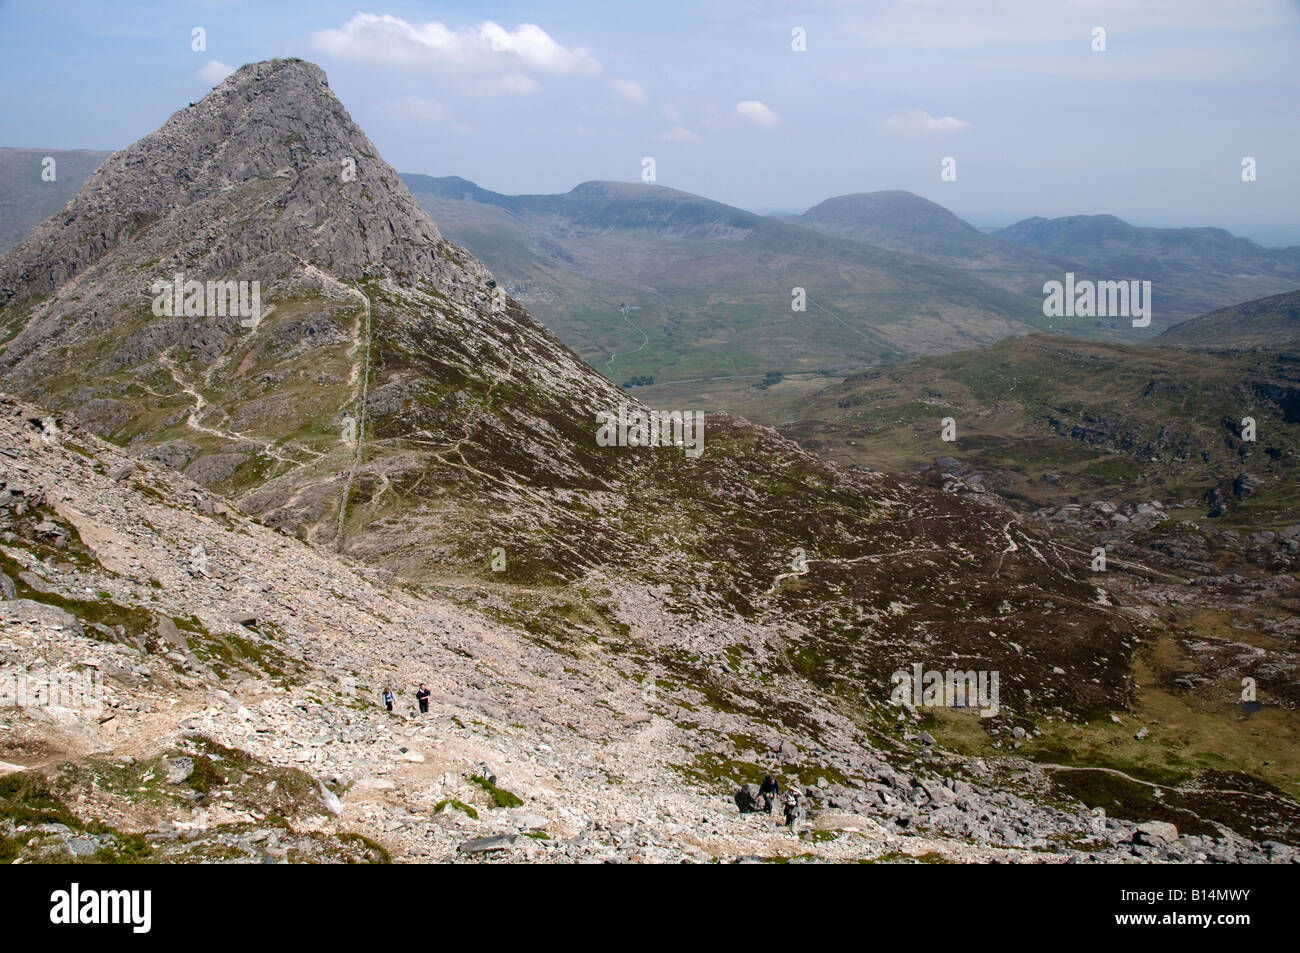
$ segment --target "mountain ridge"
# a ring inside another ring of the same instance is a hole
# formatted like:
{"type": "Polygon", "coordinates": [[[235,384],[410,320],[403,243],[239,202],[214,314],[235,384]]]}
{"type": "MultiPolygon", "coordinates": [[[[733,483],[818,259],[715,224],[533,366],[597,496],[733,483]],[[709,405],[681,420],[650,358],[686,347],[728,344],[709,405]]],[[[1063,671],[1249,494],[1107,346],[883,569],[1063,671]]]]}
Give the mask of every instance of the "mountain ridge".
{"type": "MultiPolygon", "coordinates": [[[[835,831],[859,822],[834,815],[875,813],[899,830],[925,826],[954,838],[1068,854],[1062,840],[1077,834],[1099,850],[1162,860],[1119,822],[1099,824],[1078,791],[1040,768],[1036,790],[1002,786],[984,758],[1004,757],[1013,769],[1031,727],[1051,745],[1088,726],[1116,733],[1109,716],[1133,704],[1139,654],[1162,623],[1104,588],[1076,541],[1029,522],[977,481],[935,473],[897,476],[826,462],[776,431],[726,414],[708,415],[698,458],[675,446],[607,446],[596,437],[599,414],[647,412],[532,319],[473,255],[448,242],[334,96],[317,66],[287,59],[242,67],[206,97],[104,164],[69,207],[0,259],[0,378],[41,407],[10,414],[6,427],[40,454],[42,480],[58,485],[55,437],[82,426],[120,447],[97,467],[98,449],[58,443],[58,454],[85,455],[77,477],[102,488],[123,452],[177,472],[300,544],[391,579],[391,596],[415,615],[375,602],[373,624],[419,625],[419,605],[467,604],[502,628],[435,632],[402,642],[406,659],[428,659],[448,650],[482,661],[447,687],[491,709],[494,726],[522,717],[571,730],[579,759],[595,744],[619,746],[621,760],[581,775],[595,784],[681,785],[700,798],[729,798],[775,763],[793,764],[835,831]],[[891,674],[918,662],[1000,673],[1003,696],[989,718],[945,708],[913,713],[892,702],[891,674]],[[589,671],[578,690],[589,718],[540,705],[504,715],[494,693],[516,642],[542,671],[527,680],[549,695],[548,668],[589,671]],[[195,313],[159,313],[153,285],[178,273],[195,281],[261,281],[263,311],[250,324],[194,295],[195,313]],[[959,774],[993,782],[987,799],[959,774]]],[[[199,518],[140,509],[140,501],[176,493],[153,481],[131,488],[131,525],[157,560],[190,565],[197,580],[210,542],[224,590],[239,578],[239,532],[224,533],[216,503],[199,518]]],[[[295,618],[294,590],[259,554],[252,572],[297,645],[323,644],[350,655],[348,631],[311,632],[295,618]]],[[[17,469],[5,489],[23,539],[23,581],[56,545],[43,521],[29,518],[28,484],[17,469]]],[[[1191,793],[1179,821],[1198,837],[1214,835],[1214,805],[1191,793]]],[[[513,778],[531,770],[525,749],[511,745],[513,778]]],[[[70,519],[56,511],[53,534],[74,546],[70,519]]],[[[635,213],[652,227],[665,221],[654,201],[635,213]]],[[[1128,799],[1126,813],[1150,817],[1149,799],[1128,799]]],[[[883,251],[859,251],[866,261],[904,261],[883,251]]],[[[597,227],[608,190],[592,189],[597,227]]],[[[1198,762],[1180,765],[1181,777],[1200,777],[1198,762]]],[[[834,241],[810,234],[809,248],[830,248],[834,241]]],[[[757,233],[788,236],[775,222],[757,233]]]]}

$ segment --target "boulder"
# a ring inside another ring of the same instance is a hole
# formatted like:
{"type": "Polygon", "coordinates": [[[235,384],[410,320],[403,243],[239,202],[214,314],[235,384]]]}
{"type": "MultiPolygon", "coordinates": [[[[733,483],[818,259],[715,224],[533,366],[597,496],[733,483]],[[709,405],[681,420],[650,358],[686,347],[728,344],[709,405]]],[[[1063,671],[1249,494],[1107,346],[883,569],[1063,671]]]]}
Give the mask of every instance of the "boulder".
{"type": "Polygon", "coordinates": [[[757,812],[761,809],[761,805],[758,785],[749,783],[739,789],[734,796],[738,809],[743,813],[757,812]]]}
{"type": "Polygon", "coordinates": [[[519,839],[518,835],[504,835],[498,835],[478,838],[461,843],[457,848],[460,853],[474,854],[507,849],[515,844],[519,839]]]}
{"type": "Polygon", "coordinates": [[[1239,500],[1244,499],[1253,493],[1262,483],[1261,479],[1252,473],[1243,472],[1234,479],[1233,488],[1233,493],[1239,500]]]}
{"type": "Polygon", "coordinates": [[[1171,823],[1158,821],[1149,821],[1137,826],[1132,839],[1134,843],[1143,844],[1151,846],[1166,846],[1177,841],[1178,837],[1178,831],[1175,825],[1171,823]]]}
{"type": "Polygon", "coordinates": [[[168,784],[177,785],[188,779],[194,771],[194,760],[189,757],[175,757],[165,760],[168,784]]]}

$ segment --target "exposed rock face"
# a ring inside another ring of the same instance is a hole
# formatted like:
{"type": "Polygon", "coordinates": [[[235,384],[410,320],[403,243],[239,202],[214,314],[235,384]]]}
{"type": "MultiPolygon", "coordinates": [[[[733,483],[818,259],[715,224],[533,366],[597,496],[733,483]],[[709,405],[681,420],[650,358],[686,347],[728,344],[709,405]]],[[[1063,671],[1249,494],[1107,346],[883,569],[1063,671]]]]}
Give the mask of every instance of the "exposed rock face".
{"type": "MultiPolygon", "coordinates": [[[[936,852],[948,860],[1035,862],[1196,859],[1283,863],[1296,856],[1286,844],[1256,845],[1236,837],[1181,836],[1168,825],[1142,825],[1043,805],[999,788],[988,765],[942,753],[896,768],[830,712],[817,740],[800,731],[747,748],[766,728],[750,714],[708,707],[703,694],[682,686],[650,696],[636,683],[634,657],[554,651],[517,626],[386,580],[369,568],[274,532],[158,464],[136,466],[129,482],[110,477],[128,464],[121,452],[80,431],[47,443],[11,402],[0,400],[0,442],[6,485],[22,485],[47,500],[19,514],[13,498],[0,506],[6,539],[0,554],[49,590],[0,604],[0,684],[94,675],[97,691],[52,706],[48,697],[0,706],[0,772],[13,774],[40,760],[59,768],[25,775],[71,808],[77,827],[0,819],[0,836],[20,841],[22,859],[112,858],[128,834],[148,830],[149,859],[178,861],[359,860],[706,861],[799,854],[830,861],[936,852]],[[811,767],[775,772],[802,789],[811,828],[843,836],[799,839],[757,808],[756,786],[685,783],[681,771],[699,770],[704,750],[739,764],[795,755],[811,767]],[[48,521],[67,530],[69,562],[50,566],[37,527],[48,521]],[[418,714],[411,698],[420,681],[432,689],[430,713],[418,714]],[[209,555],[207,574],[194,571],[189,554],[196,545],[209,555]],[[384,686],[399,698],[392,714],[379,701],[384,686]],[[217,516],[199,511],[206,498],[217,516]]],[[[1032,784],[1042,784],[1039,768],[1020,763],[1032,784]]]]}
{"type": "MultiPolygon", "coordinates": [[[[792,773],[814,809],[881,816],[887,843],[920,826],[1009,852],[1048,847],[1052,835],[1089,830],[1103,853],[1132,834],[992,787],[993,771],[946,753],[890,702],[890,673],[913,662],[1002,672],[1001,720],[988,730],[1011,741],[1010,719],[1039,708],[1063,719],[1124,705],[1144,621],[1113,606],[1079,562],[966,473],[900,478],[823,463],[773,431],[722,415],[710,418],[701,458],[675,448],[599,447],[595,413],[640,408],[499,294],[483,266],[442,240],[309,63],[278,61],[242,68],[207,98],[106,163],[69,207],[0,261],[0,371],[10,386],[46,404],[3,408],[4,512],[9,513],[16,601],[0,603],[14,624],[18,659],[57,646],[61,662],[86,659],[89,639],[119,701],[113,722],[158,741],[158,757],[192,758],[196,770],[175,786],[215,783],[193,731],[275,766],[311,769],[312,778],[243,773],[299,788],[299,801],[337,817],[318,782],[353,783],[342,812],[404,859],[453,858],[467,833],[508,838],[473,856],[523,849],[552,860],[645,850],[656,859],[698,858],[700,824],[723,831],[707,857],[772,850],[776,833],[735,820],[731,764],[792,773]],[[247,326],[230,314],[154,315],[149,283],[174,275],[261,282],[263,318],[247,326]],[[116,620],[19,618],[20,602],[87,592],[108,592],[116,620]],[[311,703],[304,685],[343,678],[400,686],[396,711],[352,705],[344,691],[311,703]],[[565,846],[550,849],[503,820],[512,789],[524,790],[528,816],[564,817],[565,846]],[[411,711],[410,681],[430,682],[436,721],[411,711]],[[185,717],[158,718],[163,691],[185,695],[185,717]],[[79,424],[130,449],[133,459],[78,430],[79,424]]],[[[102,741],[94,724],[57,725],[64,751],[80,756],[102,741]]],[[[272,810],[249,788],[248,812],[272,810]]]]}
{"type": "MultiPolygon", "coordinates": [[[[437,251],[441,236],[329,89],[325,74],[310,62],[277,60],[242,67],[200,102],[176,113],[157,131],[112,156],[92,174],[70,205],[17,246],[0,269],[0,306],[16,293],[45,295],[124,251],[133,259],[150,252],[160,256],[155,269],[162,276],[176,269],[212,277],[234,274],[269,284],[292,276],[305,280],[309,263],[341,280],[358,280],[377,269],[391,273],[436,275],[454,284],[464,269],[446,267],[437,251]],[[355,161],[357,173],[349,182],[344,173],[346,159],[355,161]]],[[[150,274],[119,289],[93,282],[79,286],[107,318],[111,308],[145,294],[150,274]]]]}
{"type": "Polygon", "coordinates": [[[691,676],[752,684],[776,660],[790,657],[771,640],[792,640],[799,662],[781,662],[826,689],[843,677],[869,683],[876,704],[886,697],[890,672],[913,661],[915,642],[951,641],[969,668],[1006,668],[1007,696],[1023,697],[1022,686],[1075,708],[1122,700],[1130,620],[1096,603],[1090,586],[1042,541],[1007,544],[1025,529],[977,479],[930,485],[824,464],[773,432],[721,414],[707,420],[704,456],[693,460],[674,448],[599,447],[595,441],[596,412],[641,406],[582,363],[498,290],[483,266],[445,241],[331,93],[319,68],[297,60],[243,67],[206,98],[105,163],[70,206],[0,261],[1,321],[17,333],[0,346],[0,368],[9,384],[150,460],[178,468],[290,534],[389,567],[412,579],[486,578],[494,584],[575,586],[605,625],[641,630],[650,609],[667,605],[680,612],[654,639],[690,661],[691,676]],[[190,277],[261,281],[264,319],[251,329],[230,315],[154,316],[148,284],[180,272],[190,277]],[[1050,661],[1103,647],[1110,662],[1094,682],[1057,677],[1050,661]],[[1009,613],[1023,642],[1042,644],[1033,666],[1011,653],[996,618],[1009,613]],[[1069,608],[1075,639],[1061,640],[1051,607],[1069,608]],[[813,557],[807,574],[787,571],[795,549],[813,557]],[[970,632],[969,611],[982,611],[991,621],[970,632]],[[731,663],[740,642],[765,645],[731,663]],[[489,570],[492,552],[503,553],[504,572],[489,570]],[[356,158],[356,178],[343,175],[348,158],[356,158]]]}

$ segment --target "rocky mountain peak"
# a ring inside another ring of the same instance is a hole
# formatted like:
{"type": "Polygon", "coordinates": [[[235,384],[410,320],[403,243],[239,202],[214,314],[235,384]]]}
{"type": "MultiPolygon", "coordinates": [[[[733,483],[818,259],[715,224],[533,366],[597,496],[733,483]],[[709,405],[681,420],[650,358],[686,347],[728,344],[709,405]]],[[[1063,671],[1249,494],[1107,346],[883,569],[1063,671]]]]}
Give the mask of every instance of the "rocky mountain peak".
{"type": "Polygon", "coordinates": [[[275,60],[243,66],[200,101],[176,112],[157,130],[110,157],[87,181],[76,198],[0,261],[0,305],[20,294],[46,294],[101,264],[142,266],[142,281],[181,270],[206,278],[281,281],[318,268],[346,281],[379,274],[449,278],[439,263],[440,233],[334,95],[321,68],[300,60],[275,60]],[[126,238],[132,239],[130,252],[123,251],[126,238]]]}

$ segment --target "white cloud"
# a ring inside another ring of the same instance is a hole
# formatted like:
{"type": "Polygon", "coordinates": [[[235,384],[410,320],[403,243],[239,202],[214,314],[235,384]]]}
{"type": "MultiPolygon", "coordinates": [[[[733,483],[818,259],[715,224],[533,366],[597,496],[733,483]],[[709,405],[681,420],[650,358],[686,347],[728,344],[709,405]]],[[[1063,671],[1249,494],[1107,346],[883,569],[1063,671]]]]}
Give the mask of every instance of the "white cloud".
{"type": "Polygon", "coordinates": [[[448,110],[441,104],[435,101],[413,96],[408,96],[393,102],[391,112],[401,118],[424,122],[438,121],[447,118],[448,110]]]}
{"type": "Polygon", "coordinates": [[[218,85],[226,78],[235,72],[235,68],[229,66],[217,60],[211,60],[196,72],[199,78],[214,86],[218,85]]]}
{"type": "Polygon", "coordinates": [[[701,136],[678,125],[656,137],[661,141],[672,142],[695,143],[701,141],[701,136]]]}
{"type": "Polygon", "coordinates": [[[914,109],[901,114],[889,117],[883,124],[885,130],[891,133],[908,136],[918,136],[941,135],[965,131],[973,128],[971,123],[950,116],[944,117],[935,117],[922,110],[914,109]]]}
{"type": "Polygon", "coordinates": [[[513,32],[489,20],[477,26],[453,29],[437,21],[414,23],[393,16],[358,13],[340,28],[313,32],[308,41],[312,50],[339,58],[383,66],[460,73],[516,73],[537,72],[560,75],[593,74],[601,72],[602,66],[582,47],[564,47],[535,24],[521,24],[513,32]]]}
{"type": "Polygon", "coordinates": [[[649,100],[649,94],[641,83],[631,80],[612,78],[607,81],[609,86],[617,96],[628,102],[639,105],[645,105],[649,100]]]}
{"type": "Polygon", "coordinates": [[[661,112],[664,118],[669,121],[675,123],[679,121],[681,117],[681,111],[678,106],[671,104],[666,104],[661,107],[661,112]]]}
{"type": "Polygon", "coordinates": [[[777,125],[781,118],[761,101],[743,101],[738,103],[735,108],[735,114],[747,121],[760,125],[769,126],[777,125]]]}

